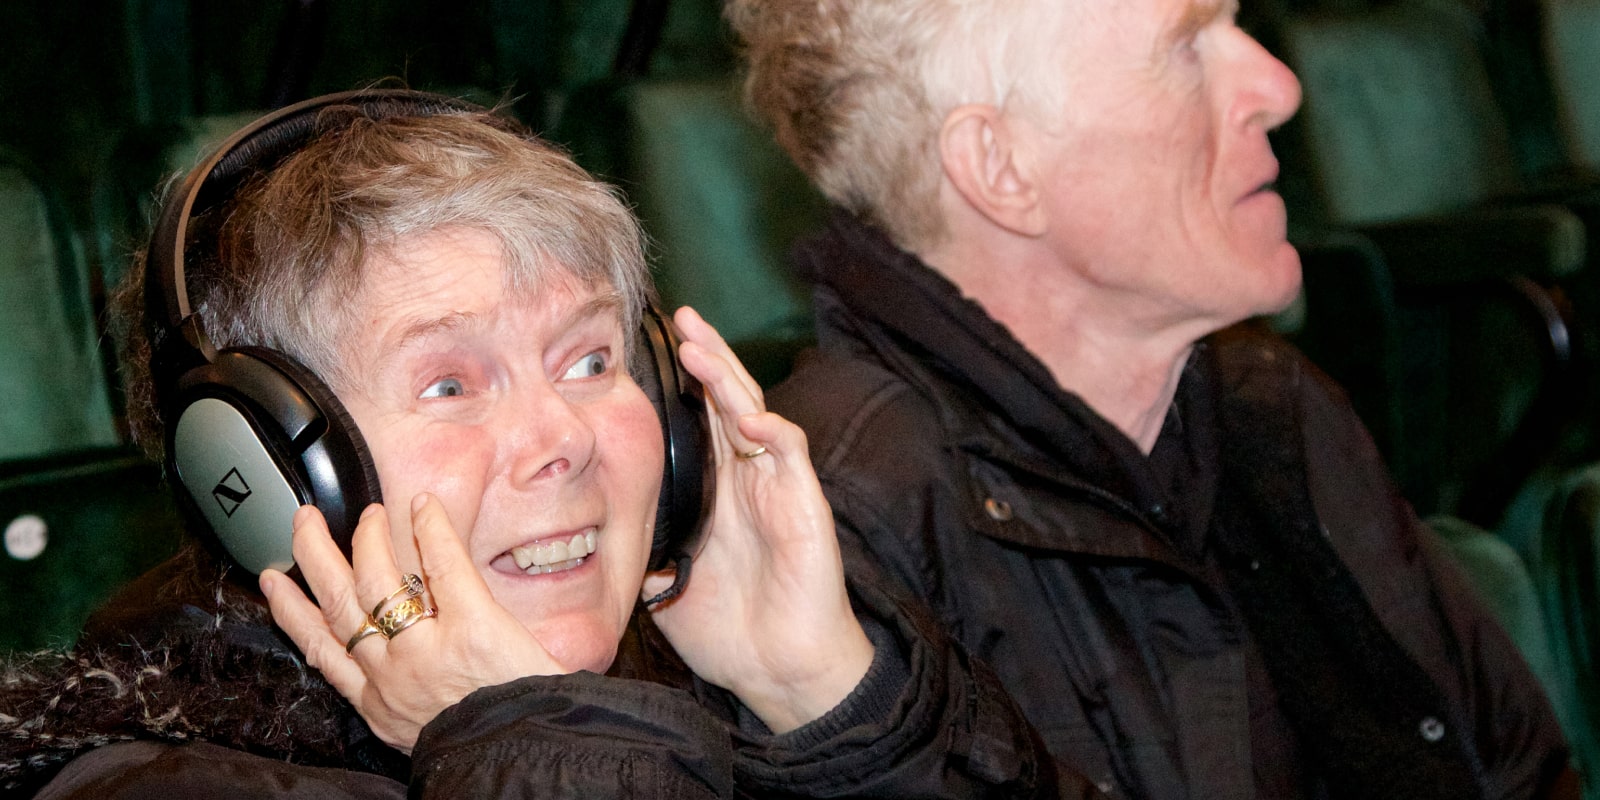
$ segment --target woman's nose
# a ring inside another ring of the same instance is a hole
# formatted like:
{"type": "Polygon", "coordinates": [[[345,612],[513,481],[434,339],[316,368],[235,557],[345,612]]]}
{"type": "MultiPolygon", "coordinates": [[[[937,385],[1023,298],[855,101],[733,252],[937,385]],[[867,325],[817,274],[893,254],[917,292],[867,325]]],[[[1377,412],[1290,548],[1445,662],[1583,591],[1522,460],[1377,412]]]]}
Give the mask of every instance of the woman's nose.
{"type": "Polygon", "coordinates": [[[520,401],[509,404],[503,411],[507,418],[502,421],[503,435],[502,445],[506,448],[510,481],[516,486],[525,486],[583,471],[588,468],[595,452],[595,431],[576,407],[558,393],[546,387],[526,394],[520,401]]]}

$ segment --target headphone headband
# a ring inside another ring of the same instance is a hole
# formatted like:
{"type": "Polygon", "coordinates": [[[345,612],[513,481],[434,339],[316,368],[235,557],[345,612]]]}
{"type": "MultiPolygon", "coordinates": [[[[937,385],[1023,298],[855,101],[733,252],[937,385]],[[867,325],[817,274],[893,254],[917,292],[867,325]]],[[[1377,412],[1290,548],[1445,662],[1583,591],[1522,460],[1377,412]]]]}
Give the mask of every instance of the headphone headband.
{"type": "MultiPolygon", "coordinates": [[[[213,359],[214,347],[193,313],[187,286],[187,243],[190,221],[224,203],[255,172],[267,169],[300,148],[317,133],[320,113],[337,106],[354,106],[373,119],[453,113],[483,113],[488,110],[469,102],[440,95],[401,89],[371,89],[332,94],[306,100],[266,114],[228,137],[213,153],[186,174],[174,196],[164,204],[147,249],[146,313],[147,333],[151,344],[153,369],[163,370],[155,379],[156,387],[171,386],[170,378],[213,359]]],[[[159,404],[169,399],[158,396],[159,404]]]]}

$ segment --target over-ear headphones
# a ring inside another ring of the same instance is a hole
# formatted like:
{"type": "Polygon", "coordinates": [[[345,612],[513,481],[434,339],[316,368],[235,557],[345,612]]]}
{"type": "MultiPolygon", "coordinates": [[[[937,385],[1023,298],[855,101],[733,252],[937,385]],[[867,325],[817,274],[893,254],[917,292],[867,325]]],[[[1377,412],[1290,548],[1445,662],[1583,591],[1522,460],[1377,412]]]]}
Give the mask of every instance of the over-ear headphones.
{"type": "MultiPolygon", "coordinates": [[[[251,176],[268,171],[319,133],[318,114],[333,106],[353,106],[370,119],[486,111],[459,99],[415,91],[389,89],[348,92],[315,98],[269,113],[235,133],[186,176],[160,210],[146,256],[145,302],[155,397],[165,428],[165,467],[184,489],[176,494],[192,519],[210,531],[235,562],[252,573],[292,567],[292,516],[303,503],[317,506],[347,558],[358,515],[368,504],[382,500],[378,478],[364,438],[340,401],[322,380],[287,354],[260,347],[215,348],[191,306],[186,279],[191,221],[224,205],[251,176]]],[[[669,320],[648,306],[637,339],[633,375],[657,409],[663,432],[666,460],[649,565],[651,571],[677,564],[679,590],[696,549],[711,478],[702,387],[679,363],[676,337],[669,320]]]]}

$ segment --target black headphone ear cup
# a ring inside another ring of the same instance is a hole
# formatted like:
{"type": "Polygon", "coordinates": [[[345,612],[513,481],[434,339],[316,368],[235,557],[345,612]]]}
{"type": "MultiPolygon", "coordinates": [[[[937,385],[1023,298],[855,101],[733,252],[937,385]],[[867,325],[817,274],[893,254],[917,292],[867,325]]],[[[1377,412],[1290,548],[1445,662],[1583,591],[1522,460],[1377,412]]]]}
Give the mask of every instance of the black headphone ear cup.
{"type": "Polygon", "coordinates": [[[286,375],[322,413],[326,427],[315,441],[306,442],[300,457],[309,475],[312,501],[326,518],[333,538],[348,558],[350,554],[350,541],[360,515],[368,505],[383,502],[380,483],[371,451],[353,418],[334,392],[314,373],[289,356],[269,349],[248,347],[237,350],[261,359],[286,375]]]}
{"type": "Polygon", "coordinates": [[[665,461],[648,569],[654,572],[697,554],[703,527],[700,520],[712,494],[714,474],[710,451],[703,386],[679,364],[677,349],[679,339],[670,322],[653,306],[646,306],[630,366],[633,377],[654,405],[663,433],[665,461]]]}
{"type": "Polygon", "coordinates": [[[301,504],[315,504],[325,517],[333,537],[348,557],[355,524],[366,505],[381,501],[381,491],[368,447],[345,407],[319,378],[289,357],[262,347],[221,351],[211,363],[185,374],[179,383],[178,413],[168,426],[168,461],[202,518],[233,560],[254,574],[268,567],[286,569],[292,566],[292,517],[301,504]]]}

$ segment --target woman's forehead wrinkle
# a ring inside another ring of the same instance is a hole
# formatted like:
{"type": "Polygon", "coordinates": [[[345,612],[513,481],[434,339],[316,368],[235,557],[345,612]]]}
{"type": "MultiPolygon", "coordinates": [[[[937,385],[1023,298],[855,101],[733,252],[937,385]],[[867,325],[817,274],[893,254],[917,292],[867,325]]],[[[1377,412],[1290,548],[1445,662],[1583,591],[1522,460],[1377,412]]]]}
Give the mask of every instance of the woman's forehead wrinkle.
{"type": "MultiPolygon", "coordinates": [[[[482,328],[487,322],[484,314],[466,311],[453,311],[437,317],[415,319],[403,324],[393,336],[387,336],[372,363],[380,366],[417,343],[440,336],[457,335],[482,328]]],[[[622,298],[615,292],[603,292],[572,308],[557,322],[557,329],[565,329],[591,318],[608,315],[619,315],[623,305],[622,298]]],[[[356,353],[352,356],[359,358],[360,354],[356,353]]]]}

